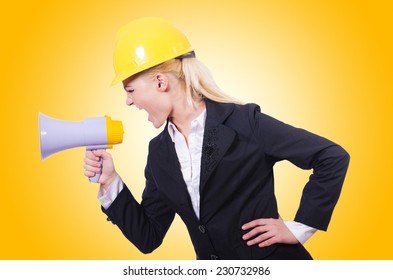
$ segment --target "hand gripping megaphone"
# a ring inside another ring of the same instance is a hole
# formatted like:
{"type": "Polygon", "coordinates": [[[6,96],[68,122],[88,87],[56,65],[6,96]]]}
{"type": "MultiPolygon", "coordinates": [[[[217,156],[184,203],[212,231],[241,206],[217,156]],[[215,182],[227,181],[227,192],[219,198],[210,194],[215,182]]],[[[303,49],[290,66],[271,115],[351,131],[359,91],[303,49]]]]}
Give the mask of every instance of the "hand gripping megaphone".
{"type": "MultiPolygon", "coordinates": [[[[86,150],[108,149],[112,148],[112,145],[122,143],[123,137],[123,126],[121,121],[113,121],[109,116],[86,118],[81,122],[65,121],[49,117],[39,112],[39,126],[40,144],[41,158],[43,160],[49,156],[60,151],[76,147],[86,146],[86,150]]],[[[92,182],[98,182],[99,178],[101,174],[98,174],[88,179],[92,182]]]]}

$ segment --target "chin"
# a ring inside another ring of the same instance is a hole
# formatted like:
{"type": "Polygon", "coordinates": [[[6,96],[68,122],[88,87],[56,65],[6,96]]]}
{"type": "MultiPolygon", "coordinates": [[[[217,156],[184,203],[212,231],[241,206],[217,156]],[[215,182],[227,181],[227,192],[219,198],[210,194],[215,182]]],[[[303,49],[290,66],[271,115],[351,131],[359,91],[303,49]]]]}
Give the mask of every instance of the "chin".
{"type": "Polygon", "coordinates": [[[151,121],[153,125],[156,129],[160,128],[164,123],[165,122],[151,121]]]}

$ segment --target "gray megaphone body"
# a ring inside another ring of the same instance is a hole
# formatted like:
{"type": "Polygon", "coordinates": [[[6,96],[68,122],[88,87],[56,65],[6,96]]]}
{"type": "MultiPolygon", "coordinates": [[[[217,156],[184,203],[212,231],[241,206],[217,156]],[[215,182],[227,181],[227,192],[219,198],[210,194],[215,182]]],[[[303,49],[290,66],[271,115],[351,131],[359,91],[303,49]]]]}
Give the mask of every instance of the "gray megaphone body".
{"type": "MultiPolygon", "coordinates": [[[[83,122],[77,122],[61,120],[49,117],[39,112],[39,126],[40,146],[41,156],[42,160],[57,152],[72,148],[85,146],[87,150],[106,149],[112,148],[112,144],[118,144],[122,143],[123,137],[123,126],[121,121],[113,121],[109,116],[85,118],[83,122]]],[[[96,174],[95,176],[88,178],[92,182],[98,182],[100,174],[96,174]]]]}

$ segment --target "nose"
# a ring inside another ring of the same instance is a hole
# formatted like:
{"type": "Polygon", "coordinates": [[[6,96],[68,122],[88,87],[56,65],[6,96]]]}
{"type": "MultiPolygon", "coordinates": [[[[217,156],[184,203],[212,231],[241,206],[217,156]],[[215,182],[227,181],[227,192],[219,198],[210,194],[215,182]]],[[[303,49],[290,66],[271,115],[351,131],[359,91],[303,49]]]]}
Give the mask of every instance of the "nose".
{"type": "Polygon", "coordinates": [[[128,95],[127,96],[126,101],[126,105],[129,106],[133,105],[134,103],[130,94],[128,95]]]}

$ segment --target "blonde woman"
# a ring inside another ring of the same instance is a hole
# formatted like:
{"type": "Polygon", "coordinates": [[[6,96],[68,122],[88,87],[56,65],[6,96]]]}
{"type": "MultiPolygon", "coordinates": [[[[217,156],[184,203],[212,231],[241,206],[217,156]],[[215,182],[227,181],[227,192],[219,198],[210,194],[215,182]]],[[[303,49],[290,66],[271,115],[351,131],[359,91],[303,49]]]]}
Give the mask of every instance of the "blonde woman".
{"type": "Polygon", "coordinates": [[[85,152],[85,175],[90,177],[101,171],[99,196],[103,212],[142,253],[149,253],[159,247],[177,212],[186,225],[198,259],[313,259],[302,244],[317,230],[327,230],[333,210],[338,200],[349,162],[349,155],[343,148],[327,139],[283,123],[261,112],[256,104],[245,104],[225,94],[218,88],[208,70],[195,56],[194,51],[185,35],[165,20],[154,18],[142,18],[129,23],[120,30],[117,37],[114,59],[116,76],[113,83],[122,82],[127,95],[126,104],[145,110],[155,128],[165,127],[150,143],[148,158],[145,170],[146,184],[140,205],[134,198],[131,192],[116,171],[111,155],[104,151],[85,152]],[[287,160],[302,169],[313,169],[313,174],[305,185],[299,207],[294,221],[283,221],[279,216],[274,190],[273,165],[280,160],[287,160]]]}

